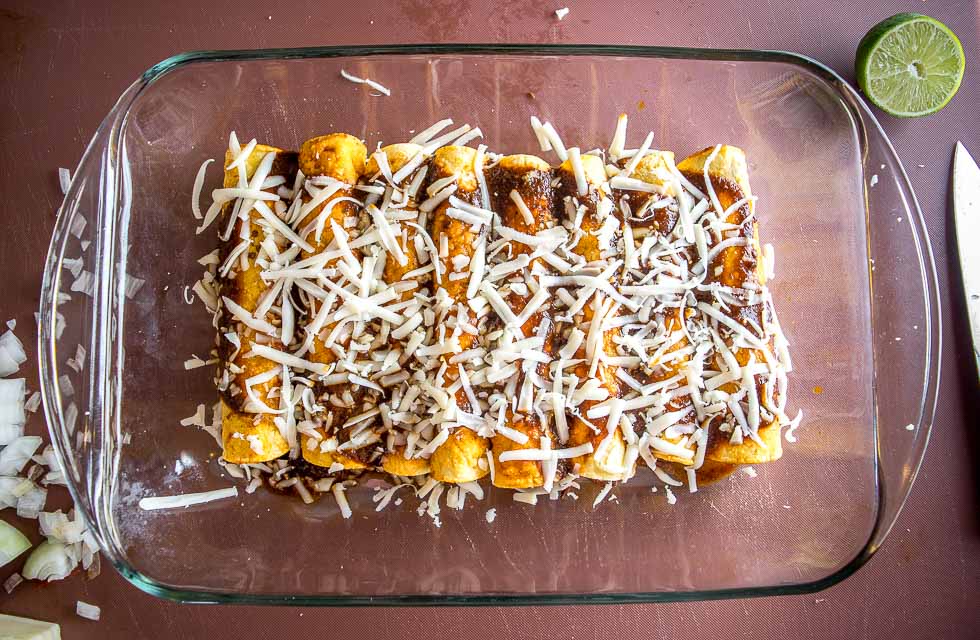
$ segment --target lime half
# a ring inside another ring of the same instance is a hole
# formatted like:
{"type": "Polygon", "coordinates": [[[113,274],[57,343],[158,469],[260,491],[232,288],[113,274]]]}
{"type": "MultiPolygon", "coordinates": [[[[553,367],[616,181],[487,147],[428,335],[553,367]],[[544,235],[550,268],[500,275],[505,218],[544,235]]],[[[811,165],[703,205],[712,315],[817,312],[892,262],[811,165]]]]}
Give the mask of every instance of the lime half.
{"type": "Polygon", "coordinates": [[[857,50],[855,68],[858,84],[861,89],[872,102],[890,115],[898,117],[916,117],[934,113],[943,108],[957,92],[964,74],[965,62],[962,45],[954,33],[942,23],[928,16],[912,13],[900,13],[877,24],[862,39],[857,50]]]}

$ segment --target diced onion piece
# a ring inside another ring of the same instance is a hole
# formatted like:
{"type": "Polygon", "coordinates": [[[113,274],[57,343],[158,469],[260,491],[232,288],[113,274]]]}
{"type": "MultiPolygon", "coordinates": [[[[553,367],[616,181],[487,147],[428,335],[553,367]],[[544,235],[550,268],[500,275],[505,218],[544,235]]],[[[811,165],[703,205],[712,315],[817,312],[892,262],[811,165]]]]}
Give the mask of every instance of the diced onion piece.
{"type": "Polygon", "coordinates": [[[79,292],[90,296],[94,296],[95,279],[94,274],[86,270],[82,270],[78,278],[71,283],[70,290],[75,292],[79,292]]]}
{"type": "MultiPolygon", "coordinates": [[[[19,424],[5,423],[0,420],[0,447],[23,436],[24,429],[23,424],[19,424]]],[[[0,407],[0,412],[4,412],[4,408],[0,407]]]]}
{"type": "Polygon", "coordinates": [[[47,540],[36,547],[26,561],[22,574],[26,579],[35,580],[53,581],[65,579],[77,566],[78,560],[72,554],[67,546],[57,541],[47,540]]]}
{"type": "Polygon", "coordinates": [[[16,507],[18,517],[29,519],[37,519],[46,502],[47,493],[47,489],[33,484],[25,480],[30,486],[29,490],[18,498],[16,507]]]}
{"type": "Polygon", "coordinates": [[[15,493],[23,480],[22,478],[6,476],[0,478],[0,510],[11,507],[15,507],[18,499],[18,497],[15,493]]]}
{"type": "Polygon", "coordinates": [[[184,370],[190,370],[206,366],[207,363],[203,360],[196,356],[184,361],[184,370]]]}
{"type": "Polygon", "coordinates": [[[97,621],[100,619],[101,609],[97,606],[79,600],[76,604],[76,611],[77,615],[88,620],[97,621]]]}
{"type": "Polygon", "coordinates": [[[0,376],[7,376],[17,372],[19,368],[27,359],[23,345],[15,335],[9,330],[0,337],[0,376]]]}
{"type": "Polygon", "coordinates": [[[4,614],[0,614],[0,631],[5,639],[14,640],[61,640],[60,626],[57,624],[4,614]]]}
{"type": "Polygon", "coordinates": [[[183,426],[195,426],[204,427],[206,424],[205,418],[206,404],[198,404],[194,415],[184,418],[179,422],[183,426]]]}
{"type": "Polygon", "coordinates": [[[42,442],[41,438],[37,436],[23,436],[15,440],[10,443],[0,451],[0,476],[14,476],[20,473],[27,462],[40,446],[42,442]]]}
{"type": "Polygon", "coordinates": [[[69,169],[62,167],[61,166],[58,170],[60,187],[63,194],[67,194],[70,187],[71,181],[71,175],[69,169]]]}
{"type": "Polygon", "coordinates": [[[14,379],[0,379],[0,446],[4,446],[9,444],[22,436],[22,428],[25,423],[25,379],[21,378],[14,379]]]}
{"type": "Polygon", "coordinates": [[[62,267],[67,268],[74,278],[78,278],[84,266],[84,262],[82,258],[69,258],[67,257],[62,260],[62,267]]]}
{"type": "Polygon", "coordinates": [[[21,584],[24,580],[20,574],[16,572],[12,574],[4,581],[3,586],[4,590],[9,594],[13,592],[15,588],[21,584]]]}
{"type": "Polygon", "coordinates": [[[125,280],[125,297],[132,300],[136,294],[145,283],[145,280],[127,274],[125,280]]]}
{"type": "Polygon", "coordinates": [[[0,519],[0,567],[4,566],[16,558],[25,551],[31,547],[31,543],[27,537],[12,525],[0,519]]]}
{"type": "Polygon", "coordinates": [[[70,234],[79,239],[80,239],[87,225],[87,220],[83,215],[76,212],[71,221],[69,230],[70,234]]]}
{"type": "Polygon", "coordinates": [[[67,544],[81,543],[85,534],[84,524],[77,512],[71,521],[61,510],[40,513],[38,518],[41,534],[50,539],[67,544]]]}

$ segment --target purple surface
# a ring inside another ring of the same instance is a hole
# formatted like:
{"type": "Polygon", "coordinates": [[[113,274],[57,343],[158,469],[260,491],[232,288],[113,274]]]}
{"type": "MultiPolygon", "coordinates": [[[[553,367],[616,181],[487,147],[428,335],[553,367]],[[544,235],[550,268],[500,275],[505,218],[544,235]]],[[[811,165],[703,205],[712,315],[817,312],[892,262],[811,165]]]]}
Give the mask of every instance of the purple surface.
{"type": "Polygon", "coordinates": [[[975,418],[980,402],[965,320],[948,206],[948,176],[953,146],[959,138],[977,155],[980,151],[978,6],[974,2],[906,1],[856,7],[844,2],[815,2],[804,8],[751,0],[742,8],[730,2],[653,3],[569,2],[570,14],[559,23],[552,12],[563,4],[516,1],[496,6],[452,0],[408,0],[398,3],[295,2],[275,5],[241,0],[237,2],[169,2],[146,8],[135,3],[7,3],[0,11],[0,138],[3,150],[0,179],[6,235],[0,242],[0,262],[4,269],[0,320],[15,317],[26,343],[37,302],[41,267],[60,194],[56,167],[75,167],[86,143],[117,96],[149,65],[184,50],[414,42],[561,42],[783,49],[811,55],[851,79],[853,52],[863,32],[879,20],[898,11],[922,11],[943,20],[960,36],[967,56],[967,74],[958,96],[941,113],[922,120],[903,121],[881,116],[912,181],[928,224],[939,273],[944,322],[942,386],[930,447],[907,506],[882,550],[857,574],[825,592],[801,596],[686,604],[454,610],[408,609],[320,609],[181,606],[142,594],[108,567],[96,581],[76,577],[53,585],[24,584],[12,595],[0,594],[0,611],[61,622],[64,638],[248,637],[260,629],[285,637],[356,637],[360,635],[451,637],[472,636],[654,637],[699,636],[759,638],[976,638],[980,597],[980,529],[977,471],[971,461],[980,451],[975,418]],[[102,623],[87,622],[73,614],[78,598],[103,607],[102,623]]]}

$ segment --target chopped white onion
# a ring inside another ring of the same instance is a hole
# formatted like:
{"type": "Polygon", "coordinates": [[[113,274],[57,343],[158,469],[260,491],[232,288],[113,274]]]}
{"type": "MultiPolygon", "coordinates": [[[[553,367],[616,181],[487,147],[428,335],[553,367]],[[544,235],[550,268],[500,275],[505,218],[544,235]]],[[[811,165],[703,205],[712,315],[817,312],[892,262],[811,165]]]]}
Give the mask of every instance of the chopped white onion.
{"type": "Polygon", "coordinates": [[[18,516],[27,519],[37,519],[46,502],[47,494],[47,489],[33,484],[26,493],[18,498],[16,509],[18,516]]]}
{"type": "MultiPolygon", "coordinates": [[[[0,627],[3,631],[5,640],[61,640],[60,626],[58,624],[3,614],[0,614],[0,627]]],[[[8,591],[12,591],[14,587],[10,587],[8,591]]]]}
{"type": "Polygon", "coordinates": [[[28,359],[22,343],[14,334],[12,330],[7,330],[0,338],[0,376],[7,376],[17,372],[19,367],[28,359]]]}
{"type": "Polygon", "coordinates": [[[63,194],[67,195],[70,188],[71,182],[71,174],[68,168],[61,167],[58,169],[59,181],[60,187],[63,194]]]}
{"type": "Polygon", "coordinates": [[[101,613],[101,609],[97,606],[79,600],[76,604],[76,611],[77,615],[83,618],[94,621],[99,621],[101,613]]]}
{"type": "MultiPolygon", "coordinates": [[[[20,574],[15,572],[8,577],[3,583],[3,587],[6,593],[8,594],[12,593],[17,586],[24,582],[23,578],[20,574]]],[[[8,621],[4,618],[0,618],[6,622],[8,621]]]]}
{"type": "Polygon", "coordinates": [[[42,441],[41,437],[35,436],[22,436],[6,445],[0,452],[0,476],[11,476],[19,474],[27,462],[40,446],[42,441]]]}
{"type": "Polygon", "coordinates": [[[25,535],[12,525],[0,519],[0,567],[2,567],[16,558],[25,551],[31,547],[31,543],[25,535]]]}
{"type": "Polygon", "coordinates": [[[27,559],[22,574],[26,579],[33,580],[55,581],[65,579],[78,565],[78,558],[73,556],[68,546],[57,541],[47,540],[36,547],[27,559]]]}

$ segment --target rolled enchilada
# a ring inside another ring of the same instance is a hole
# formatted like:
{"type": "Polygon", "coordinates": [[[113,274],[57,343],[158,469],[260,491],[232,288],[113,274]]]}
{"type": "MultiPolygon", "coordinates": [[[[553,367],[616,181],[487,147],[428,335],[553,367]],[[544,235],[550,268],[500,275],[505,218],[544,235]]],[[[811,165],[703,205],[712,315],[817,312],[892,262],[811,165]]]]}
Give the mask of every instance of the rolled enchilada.
{"type": "MultiPolygon", "coordinates": [[[[723,222],[731,227],[723,240],[739,238],[745,242],[721,249],[709,265],[706,282],[741,290],[760,291],[766,282],[756,220],[745,155],[741,148],[725,145],[702,150],[679,163],[676,168],[693,184],[707,193],[709,184],[726,215],[723,222]]],[[[749,379],[754,389],[750,390],[763,409],[768,409],[771,419],[762,418],[756,427],[749,416],[745,419],[750,432],[735,437],[717,430],[711,431],[705,458],[710,461],[733,464],[752,464],[778,460],[782,454],[780,423],[775,405],[785,390],[774,384],[767,390],[759,375],[745,370],[750,364],[775,360],[775,338],[765,338],[772,334],[767,306],[762,300],[735,307],[733,318],[745,331],[754,335],[762,329],[758,340],[764,340],[767,349],[734,346],[736,334],[726,339],[743,372],[742,378],[720,385],[718,389],[727,393],[735,393],[747,386],[749,379]]]]}
{"type": "Polygon", "coordinates": [[[652,330],[640,330],[625,342],[635,351],[645,343],[651,344],[642,366],[624,376],[642,396],[628,402],[642,408],[634,414],[641,431],[640,454],[655,468],[655,458],[707,479],[723,477],[737,465],[777,459],[781,452],[776,403],[783,388],[775,382],[782,370],[773,357],[775,338],[769,329],[762,268],[744,155],[738,148],[721,145],[697,153],[675,167],[670,153],[651,151],[639,161],[620,162],[621,171],[612,183],[624,189],[616,192],[631,237],[638,239],[631,247],[638,263],[633,267],[641,280],[623,290],[641,303],[640,323],[649,313],[652,330]]]}
{"type": "MultiPolygon", "coordinates": [[[[423,267],[423,260],[428,262],[430,257],[425,254],[423,243],[417,242],[419,226],[424,228],[424,219],[418,209],[418,195],[413,192],[413,183],[416,173],[412,173],[397,185],[405,195],[404,207],[399,210],[406,224],[399,225],[399,235],[395,239],[400,251],[400,256],[387,255],[383,272],[383,280],[390,287],[409,280],[418,283],[415,288],[404,288],[399,294],[398,299],[404,302],[431,289],[432,272],[418,273],[423,267]]],[[[400,440],[405,437],[393,430],[388,433],[388,445],[381,461],[381,466],[384,471],[393,475],[409,477],[427,474],[431,471],[428,459],[416,456],[406,457],[406,444],[400,440]]],[[[390,173],[396,174],[423,149],[419,144],[400,143],[383,147],[378,153],[383,154],[390,173]]],[[[383,175],[376,152],[369,160],[366,169],[366,176],[383,175]]],[[[392,342],[409,342],[411,333],[398,333],[396,337],[389,337],[392,342]]],[[[393,401],[386,411],[398,409],[393,401]]]]}
{"type": "MultiPolygon", "coordinates": [[[[226,461],[238,464],[256,463],[276,459],[289,451],[289,444],[274,421],[277,415],[264,409],[278,409],[278,401],[270,394],[279,387],[281,365],[262,357],[247,357],[255,343],[281,347],[278,337],[280,321],[269,313],[256,318],[273,331],[264,333],[237,320],[227,307],[224,318],[232,322],[220,339],[220,363],[219,377],[223,454],[226,461]],[[251,385],[247,381],[264,380],[251,385]]],[[[261,277],[262,268],[256,261],[268,236],[262,217],[254,206],[243,212],[241,200],[232,200],[225,205],[222,217],[231,230],[222,252],[221,296],[254,317],[259,306],[270,293],[270,287],[261,277]]],[[[297,167],[297,154],[264,145],[256,145],[240,165],[244,170],[244,180],[260,188],[267,177],[282,176],[286,182],[294,179],[297,167]]],[[[243,182],[242,170],[232,164],[236,159],[230,149],[226,154],[223,187],[227,189],[239,187],[243,182]]],[[[275,186],[263,190],[272,195],[276,192],[275,186]]]]}
{"type": "MultiPolygon", "coordinates": [[[[453,273],[469,273],[481,242],[485,240],[487,226],[483,225],[480,230],[473,230],[473,224],[450,216],[451,201],[445,201],[433,211],[430,235],[438,248],[441,271],[444,275],[441,287],[462,318],[470,318],[472,313],[468,305],[469,277],[453,278],[453,273]]],[[[488,440],[466,426],[457,426],[452,428],[446,441],[437,447],[430,457],[431,476],[440,482],[459,483],[472,481],[487,476],[490,468],[485,457],[489,446],[488,440]]],[[[469,147],[447,146],[437,150],[430,164],[430,181],[445,179],[455,175],[457,187],[454,197],[463,202],[480,207],[486,206],[481,197],[476,165],[477,151],[469,147]]],[[[459,365],[451,362],[453,353],[445,353],[443,358],[447,366],[445,377],[448,386],[459,379],[459,365]]],[[[475,336],[457,326],[452,332],[459,341],[459,351],[466,351],[474,342],[475,336]]],[[[461,387],[454,395],[456,406],[472,411],[465,391],[461,387]]]]}
{"type": "MultiPolygon", "coordinates": [[[[551,167],[543,159],[528,155],[510,155],[502,158],[487,174],[493,209],[500,217],[501,224],[522,234],[535,235],[554,226],[552,175],[551,167]]],[[[494,434],[491,444],[494,468],[493,485],[501,488],[522,489],[540,487],[546,485],[545,461],[527,460],[500,460],[500,454],[520,449],[540,449],[557,448],[559,441],[552,422],[547,416],[528,407],[512,408],[512,403],[506,402],[504,425],[513,432],[494,434]]],[[[514,278],[515,284],[506,300],[514,315],[524,320],[520,327],[523,338],[540,337],[543,342],[541,351],[553,356],[555,344],[555,325],[551,312],[550,294],[546,290],[530,291],[527,284],[535,280],[528,275],[535,264],[540,264],[540,258],[533,258],[514,278]]],[[[539,363],[528,370],[524,368],[515,380],[515,388],[522,391],[522,398],[528,393],[524,386],[532,384],[529,375],[533,372],[547,383],[549,376],[547,363],[539,363]]],[[[514,253],[507,255],[510,260],[533,253],[534,248],[515,239],[511,244],[514,253]]]]}
{"type": "MultiPolygon", "coordinates": [[[[614,197],[619,201],[624,227],[630,230],[624,237],[623,242],[633,241],[633,254],[645,255],[644,244],[648,239],[667,238],[676,233],[681,219],[677,208],[657,205],[662,195],[671,191],[673,177],[670,170],[674,162],[674,153],[650,149],[645,156],[631,166],[628,158],[619,163],[622,172],[629,171],[631,179],[639,180],[651,186],[654,193],[639,190],[625,191],[614,191],[614,197]]],[[[648,354],[640,369],[630,374],[647,389],[654,389],[678,380],[687,383],[685,378],[693,359],[693,349],[683,324],[682,313],[685,317],[687,313],[682,303],[680,306],[666,306],[651,313],[648,323],[656,328],[658,337],[662,337],[663,344],[648,354]]],[[[674,396],[665,402],[662,411],[680,414],[674,425],[689,425],[692,431],[698,426],[697,415],[691,396],[683,393],[674,396]]],[[[656,459],[690,466],[694,461],[694,449],[686,450],[680,456],[681,447],[672,453],[654,449],[651,453],[656,459]]],[[[638,260],[635,266],[642,272],[655,272],[659,264],[638,260]]],[[[684,436],[658,435],[668,442],[678,446],[684,436]]],[[[641,432],[646,425],[642,417],[639,424],[641,432]]]]}
{"type": "MultiPolygon", "coordinates": [[[[604,362],[605,357],[616,357],[615,330],[602,330],[602,318],[596,319],[597,314],[604,316],[612,310],[612,301],[596,289],[575,320],[570,330],[580,332],[581,343],[573,357],[581,362],[572,370],[580,381],[596,380],[599,394],[582,402],[570,417],[569,448],[591,443],[594,452],[571,459],[580,476],[592,479],[610,481],[627,479],[633,472],[626,465],[626,442],[621,428],[619,412],[611,411],[604,417],[588,418],[588,414],[600,401],[619,398],[620,385],[613,371],[604,362]]],[[[570,159],[563,162],[555,173],[560,182],[555,204],[563,216],[572,218],[572,230],[582,232],[573,250],[587,263],[601,262],[607,255],[611,238],[610,230],[617,223],[611,214],[613,206],[605,190],[606,174],[602,159],[592,155],[580,155],[581,175],[577,172],[574,158],[578,150],[572,150],[570,159]]]]}
{"type": "MultiPolygon", "coordinates": [[[[305,235],[313,250],[304,250],[302,257],[307,258],[323,253],[340,242],[348,243],[348,235],[356,233],[357,205],[343,198],[354,198],[353,187],[364,173],[367,151],[362,141],[348,134],[334,133],[311,139],[302,144],[299,154],[299,167],[317,195],[313,195],[308,188],[303,191],[303,214],[299,227],[301,235],[305,235]],[[344,237],[338,238],[335,229],[340,229],[344,237]]],[[[337,463],[346,469],[364,469],[369,467],[360,450],[342,454],[337,449],[344,435],[342,426],[357,410],[355,397],[354,402],[342,401],[338,407],[335,403],[321,403],[325,408],[319,418],[321,425],[317,429],[318,439],[304,433],[301,439],[303,460],[318,466],[329,467],[337,463]]],[[[325,342],[335,327],[335,322],[326,319],[316,323],[317,333],[306,336],[309,361],[334,366],[338,359],[333,345],[325,342]]],[[[310,310],[310,316],[317,317],[321,305],[331,303],[336,298],[328,295],[325,299],[314,304],[310,310]]],[[[335,340],[337,348],[343,349],[349,341],[349,333],[345,333],[335,340]]],[[[337,257],[326,261],[322,267],[330,269],[342,258],[337,257]]],[[[339,389],[321,386],[320,391],[330,393],[339,389]]]]}

